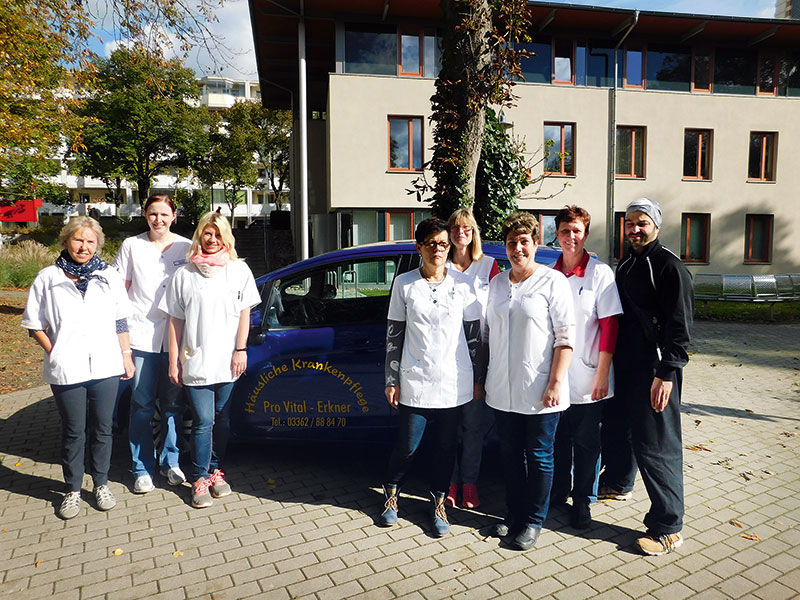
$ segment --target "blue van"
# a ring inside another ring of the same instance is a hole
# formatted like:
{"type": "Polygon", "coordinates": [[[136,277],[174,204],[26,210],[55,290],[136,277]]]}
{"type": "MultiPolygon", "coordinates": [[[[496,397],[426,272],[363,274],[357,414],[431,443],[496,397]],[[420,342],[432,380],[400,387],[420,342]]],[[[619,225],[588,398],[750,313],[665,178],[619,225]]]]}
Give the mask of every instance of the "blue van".
{"type": "MultiPolygon", "coordinates": [[[[391,431],[396,425],[396,411],[390,407],[384,396],[384,369],[386,322],[392,282],[395,276],[419,267],[419,256],[412,241],[378,243],[339,250],[301,261],[263,276],[257,280],[263,303],[251,312],[251,332],[248,344],[248,370],[237,382],[232,400],[232,432],[236,440],[392,441],[391,431]]],[[[483,248],[486,254],[496,258],[502,271],[509,267],[504,245],[486,242],[483,248]]],[[[537,263],[551,264],[559,256],[560,250],[539,246],[536,256],[537,263]]]]}

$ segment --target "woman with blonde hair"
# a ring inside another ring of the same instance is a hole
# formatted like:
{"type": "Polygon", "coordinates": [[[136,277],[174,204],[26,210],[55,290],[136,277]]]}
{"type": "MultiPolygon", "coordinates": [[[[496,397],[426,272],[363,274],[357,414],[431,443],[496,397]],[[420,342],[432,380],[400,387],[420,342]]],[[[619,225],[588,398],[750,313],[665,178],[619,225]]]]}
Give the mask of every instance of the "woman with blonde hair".
{"type": "MultiPolygon", "coordinates": [[[[477,298],[481,308],[481,322],[484,344],[488,343],[485,328],[489,286],[490,280],[500,272],[495,259],[483,254],[479,227],[470,208],[460,208],[453,212],[448,221],[448,227],[451,246],[446,266],[463,273],[473,280],[477,298]]],[[[466,508],[477,508],[480,504],[477,485],[481,462],[484,436],[491,414],[486,409],[484,398],[475,398],[462,409],[459,430],[459,446],[454,470],[447,498],[447,504],[452,507],[456,506],[459,483],[462,487],[462,505],[466,508]]]]}
{"type": "Polygon", "coordinates": [[[165,296],[164,309],[170,315],[169,334],[169,375],[173,383],[186,386],[193,418],[191,441],[192,457],[192,506],[200,508],[212,505],[211,496],[219,497],[231,494],[231,487],[225,480],[221,466],[226,450],[230,427],[230,398],[235,382],[247,367],[246,345],[251,307],[259,303],[260,299],[251,270],[236,254],[233,235],[227,220],[220,214],[212,212],[202,217],[194,233],[187,257],[189,263],[177,271],[170,282],[165,296]]]}
{"type": "Polygon", "coordinates": [[[112,446],[112,417],[120,378],[131,379],[135,369],[131,356],[127,320],[130,308],[121,276],[97,255],[105,241],[102,229],[97,221],[89,217],[75,217],[62,228],[59,237],[63,250],[54,264],[40,271],[31,288],[21,324],[44,350],[43,378],[51,387],[62,422],[62,467],[67,491],[57,513],[62,519],[71,519],[79,514],[81,503],[80,493],[84,472],[87,429],[89,436],[90,467],[97,509],[105,511],[112,509],[116,501],[108,485],[112,446]]]}

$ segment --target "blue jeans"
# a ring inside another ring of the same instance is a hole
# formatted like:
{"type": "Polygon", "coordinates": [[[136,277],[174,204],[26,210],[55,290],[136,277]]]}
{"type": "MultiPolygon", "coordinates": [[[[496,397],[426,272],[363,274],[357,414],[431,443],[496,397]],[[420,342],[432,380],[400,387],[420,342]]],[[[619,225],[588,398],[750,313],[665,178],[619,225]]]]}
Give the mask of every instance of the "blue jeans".
{"type": "Polygon", "coordinates": [[[470,401],[462,407],[460,426],[458,431],[459,439],[456,460],[451,482],[459,484],[475,484],[479,476],[485,435],[489,429],[488,424],[493,417],[484,399],[470,401]]]}
{"type": "Polygon", "coordinates": [[[179,465],[179,450],[177,444],[177,430],[183,418],[182,389],[171,382],[168,376],[168,352],[155,353],[133,350],[133,359],[136,370],[132,383],[132,390],[130,408],[129,436],[132,459],[132,469],[134,477],[146,474],[155,475],[156,461],[156,450],[154,446],[152,423],[157,397],[161,412],[161,449],[158,462],[161,467],[174,467],[179,465]]]}
{"type": "Polygon", "coordinates": [[[410,407],[399,404],[399,428],[395,445],[389,463],[384,483],[400,485],[410,467],[425,432],[430,424],[433,437],[430,468],[430,491],[447,494],[454,465],[457,443],[457,431],[460,420],[461,407],[437,409],[431,409],[410,407]]]}
{"type": "Polygon", "coordinates": [[[556,433],[554,452],[554,474],[551,497],[557,501],[564,501],[570,494],[574,504],[582,503],[589,504],[597,501],[597,494],[601,444],[600,435],[600,426],[604,401],[598,401],[586,404],[573,404],[562,414],[556,433]]]}
{"type": "Polygon", "coordinates": [[[88,428],[90,445],[90,471],[95,487],[107,484],[112,451],[112,417],[119,380],[118,376],[68,385],[51,385],[62,423],[62,439],[61,460],[66,492],[80,491],[84,472],[85,461],[86,433],[88,428]]]}
{"type": "Polygon", "coordinates": [[[230,399],[234,386],[234,381],[203,386],[186,386],[193,418],[192,431],[192,482],[207,477],[221,466],[227,448],[230,431],[230,399]]]}
{"type": "Polygon", "coordinates": [[[521,414],[494,410],[500,441],[506,490],[507,519],[518,526],[523,525],[541,528],[549,508],[554,462],[553,452],[555,435],[561,413],[531,414],[521,414]]]}

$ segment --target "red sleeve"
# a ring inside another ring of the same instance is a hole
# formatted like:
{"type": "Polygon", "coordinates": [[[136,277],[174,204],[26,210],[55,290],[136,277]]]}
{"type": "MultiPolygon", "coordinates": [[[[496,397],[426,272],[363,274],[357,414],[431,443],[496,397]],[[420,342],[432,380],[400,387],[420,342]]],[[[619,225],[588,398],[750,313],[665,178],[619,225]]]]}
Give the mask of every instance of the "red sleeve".
{"type": "Polygon", "coordinates": [[[599,319],[600,334],[599,351],[605,351],[613,353],[615,350],[619,328],[618,316],[614,315],[605,318],[599,319]]]}
{"type": "Polygon", "coordinates": [[[490,271],[489,278],[490,282],[493,278],[493,277],[500,273],[499,268],[497,261],[493,259],[493,262],[492,267],[490,271]]]}

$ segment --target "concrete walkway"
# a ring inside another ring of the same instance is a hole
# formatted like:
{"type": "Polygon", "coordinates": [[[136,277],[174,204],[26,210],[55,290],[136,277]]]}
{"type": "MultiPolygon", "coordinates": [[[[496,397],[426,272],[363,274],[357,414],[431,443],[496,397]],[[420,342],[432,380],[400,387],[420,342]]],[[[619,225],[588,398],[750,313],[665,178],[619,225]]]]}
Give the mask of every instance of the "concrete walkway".
{"type": "Polygon", "coordinates": [[[523,554],[484,536],[503,510],[503,487],[492,463],[486,463],[481,488],[484,504],[479,511],[451,510],[452,534],[439,540],[430,536],[423,482],[416,476],[401,501],[400,525],[387,531],[374,525],[383,503],[377,487],[385,465],[386,451],[360,447],[333,448],[270,445],[232,448],[226,471],[235,493],[200,511],[189,507],[189,487],[172,489],[159,479],[156,490],[142,497],[132,494],[126,441],[116,440],[110,484],[119,505],[107,514],[96,510],[87,491],[81,515],[66,523],[55,516],[60,499],[59,418],[47,387],[0,396],[0,598],[171,598],[313,598],[321,600],[344,598],[595,598],[793,598],[800,593],[800,325],[744,325],[697,322],[691,362],[685,373],[683,417],[687,514],[684,545],[675,553],[654,559],[638,555],[633,546],[649,501],[639,480],[633,501],[595,504],[593,528],[581,534],[569,528],[566,511],[552,510],[536,548],[523,554]]]}

